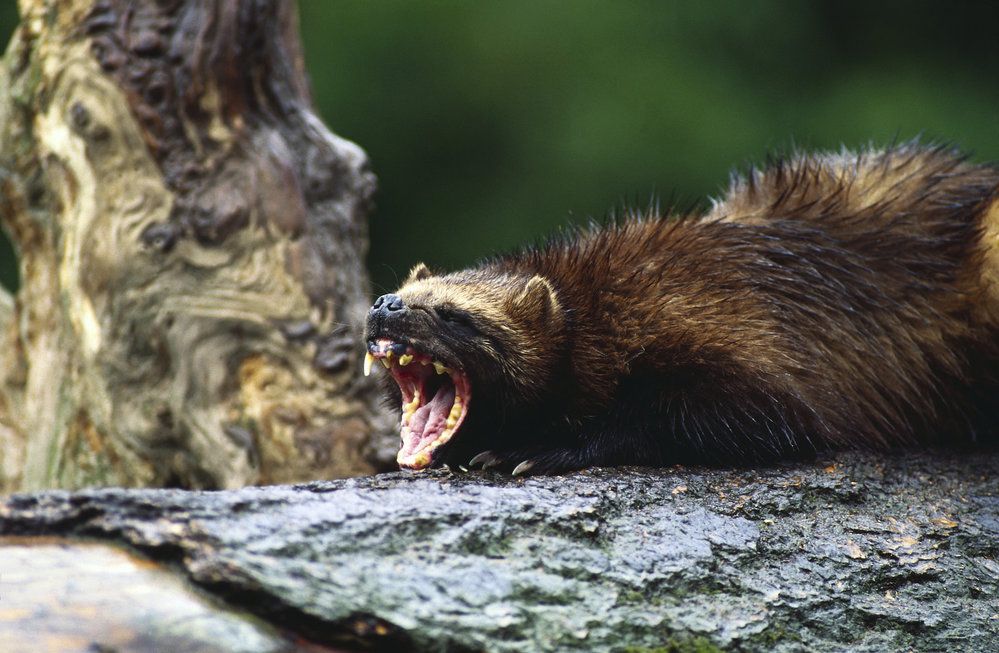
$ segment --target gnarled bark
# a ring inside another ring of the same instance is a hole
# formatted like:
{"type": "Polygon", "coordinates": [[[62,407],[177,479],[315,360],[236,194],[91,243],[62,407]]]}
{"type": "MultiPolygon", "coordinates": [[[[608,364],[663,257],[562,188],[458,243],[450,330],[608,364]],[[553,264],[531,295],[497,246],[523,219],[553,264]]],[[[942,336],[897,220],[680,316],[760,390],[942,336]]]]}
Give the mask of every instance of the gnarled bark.
{"type": "Polygon", "coordinates": [[[0,70],[0,215],[19,252],[22,283],[0,353],[0,451],[3,488],[99,485],[225,487],[372,472],[393,447],[370,386],[360,374],[356,326],[366,307],[365,220],[375,182],[360,148],[330,133],[314,114],[302,63],[294,3],[277,0],[97,0],[21,0],[22,20],[0,70]]]}

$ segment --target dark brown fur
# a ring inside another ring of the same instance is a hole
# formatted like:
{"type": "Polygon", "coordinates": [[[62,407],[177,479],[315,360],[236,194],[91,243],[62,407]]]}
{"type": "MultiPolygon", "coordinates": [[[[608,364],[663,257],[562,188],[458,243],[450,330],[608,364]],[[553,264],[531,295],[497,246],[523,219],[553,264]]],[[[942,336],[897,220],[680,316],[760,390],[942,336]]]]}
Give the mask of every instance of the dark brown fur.
{"type": "Polygon", "coordinates": [[[972,442],[991,438],[997,429],[997,328],[999,313],[999,171],[970,163],[950,150],[909,144],[884,151],[796,157],[734,181],[726,196],[704,215],[636,218],[555,238],[543,247],[495,259],[466,271],[436,277],[419,268],[398,295],[427,314],[424,320],[393,334],[468,372],[473,391],[467,422],[433,462],[467,463],[471,455],[489,449],[480,460],[509,469],[524,460],[533,472],[601,465],[763,460],[837,447],[972,442]]]}

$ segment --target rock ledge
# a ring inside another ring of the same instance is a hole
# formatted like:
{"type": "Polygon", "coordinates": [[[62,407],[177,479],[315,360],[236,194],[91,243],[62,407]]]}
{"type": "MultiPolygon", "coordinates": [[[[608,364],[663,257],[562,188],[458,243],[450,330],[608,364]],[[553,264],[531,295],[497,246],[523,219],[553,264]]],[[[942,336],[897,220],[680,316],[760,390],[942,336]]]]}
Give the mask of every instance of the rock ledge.
{"type": "Polygon", "coordinates": [[[485,473],[451,475],[445,471],[217,492],[117,489],[13,495],[0,504],[0,534],[89,538],[124,543],[152,559],[168,563],[209,593],[317,644],[352,649],[452,651],[579,651],[702,650],[771,651],[999,650],[999,454],[929,453],[900,456],[849,454],[823,462],[757,470],[596,470],[565,476],[516,479],[485,473]]]}

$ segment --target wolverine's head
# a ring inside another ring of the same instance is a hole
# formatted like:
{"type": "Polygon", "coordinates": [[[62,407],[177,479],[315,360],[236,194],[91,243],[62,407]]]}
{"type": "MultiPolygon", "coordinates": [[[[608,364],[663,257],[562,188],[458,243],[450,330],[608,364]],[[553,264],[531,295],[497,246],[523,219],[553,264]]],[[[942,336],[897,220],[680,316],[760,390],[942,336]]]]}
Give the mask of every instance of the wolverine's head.
{"type": "Polygon", "coordinates": [[[372,362],[380,359],[397,387],[390,386],[401,405],[401,448],[396,459],[402,468],[421,469],[443,461],[443,453],[459,435],[470,414],[480,411],[515,411],[519,405],[535,400],[537,391],[546,384],[552,370],[552,355],[564,325],[557,294],[550,281],[541,276],[499,272],[485,268],[435,276],[422,264],[415,267],[397,292],[378,297],[367,315],[365,373],[369,372],[372,362]]]}

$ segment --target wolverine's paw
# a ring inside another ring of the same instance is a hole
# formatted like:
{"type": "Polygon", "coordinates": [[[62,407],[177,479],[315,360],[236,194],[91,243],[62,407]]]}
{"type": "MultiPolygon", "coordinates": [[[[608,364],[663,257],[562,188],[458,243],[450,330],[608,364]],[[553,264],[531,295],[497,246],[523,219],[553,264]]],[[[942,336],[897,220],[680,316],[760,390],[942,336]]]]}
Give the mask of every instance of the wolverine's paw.
{"type": "Polygon", "coordinates": [[[480,453],[472,458],[467,465],[470,470],[480,466],[482,470],[502,471],[517,476],[552,474],[574,470],[585,466],[574,460],[573,452],[563,450],[519,449],[521,450],[501,451],[488,450],[480,453]]]}

